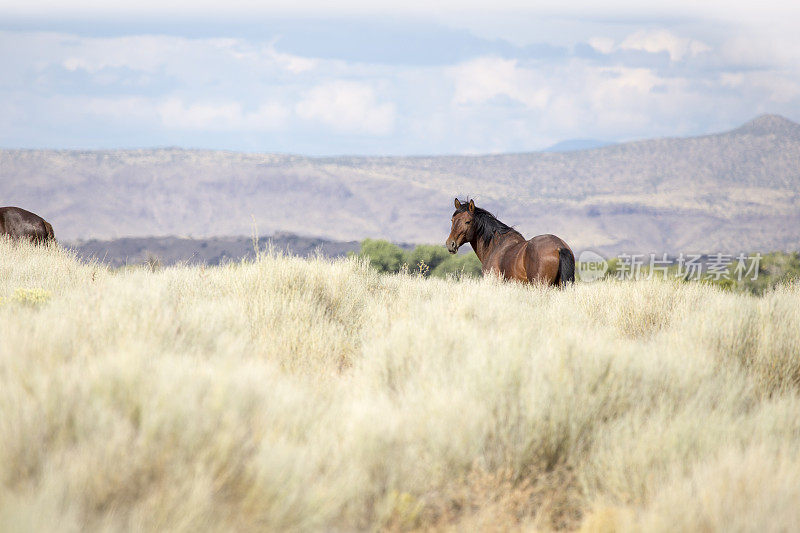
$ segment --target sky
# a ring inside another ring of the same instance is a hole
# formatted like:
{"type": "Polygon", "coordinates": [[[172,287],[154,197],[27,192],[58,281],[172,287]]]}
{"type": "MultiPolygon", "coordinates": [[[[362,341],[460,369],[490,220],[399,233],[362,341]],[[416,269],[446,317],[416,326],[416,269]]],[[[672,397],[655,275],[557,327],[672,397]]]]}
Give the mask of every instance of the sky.
{"type": "Polygon", "coordinates": [[[734,128],[762,113],[775,113],[800,122],[800,2],[635,2],[409,1],[401,3],[304,1],[276,4],[239,0],[116,3],[9,0],[0,6],[0,147],[78,149],[144,148],[169,146],[314,155],[405,155],[502,153],[540,150],[567,139],[593,139],[612,142],[667,136],[700,135],[734,128]]]}

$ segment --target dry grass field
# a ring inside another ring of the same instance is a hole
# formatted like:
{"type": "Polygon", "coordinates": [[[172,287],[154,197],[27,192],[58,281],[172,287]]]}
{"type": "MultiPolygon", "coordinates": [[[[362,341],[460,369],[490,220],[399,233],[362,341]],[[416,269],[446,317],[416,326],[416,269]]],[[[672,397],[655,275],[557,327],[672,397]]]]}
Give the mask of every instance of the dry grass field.
{"type": "Polygon", "coordinates": [[[438,280],[406,275],[379,275],[357,260],[296,259],[264,254],[255,261],[216,267],[127,268],[119,270],[78,262],[66,251],[0,241],[0,528],[6,531],[330,531],[381,530],[789,531],[800,523],[800,286],[784,286],[759,298],[692,283],[604,281],[557,290],[484,280],[438,280]]]}

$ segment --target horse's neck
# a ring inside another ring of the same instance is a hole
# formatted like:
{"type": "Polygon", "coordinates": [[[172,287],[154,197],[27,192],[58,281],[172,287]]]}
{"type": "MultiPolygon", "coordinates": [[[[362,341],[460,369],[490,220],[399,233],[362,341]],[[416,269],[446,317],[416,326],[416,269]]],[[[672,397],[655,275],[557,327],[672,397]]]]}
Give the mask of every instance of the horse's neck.
{"type": "Polygon", "coordinates": [[[510,231],[506,233],[495,232],[488,244],[485,243],[483,236],[476,236],[470,243],[472,247],[482,264],[483,264],[492,252],[505,245],[518,242],[524,242],[524,237],[516,231],[510,231]]]}

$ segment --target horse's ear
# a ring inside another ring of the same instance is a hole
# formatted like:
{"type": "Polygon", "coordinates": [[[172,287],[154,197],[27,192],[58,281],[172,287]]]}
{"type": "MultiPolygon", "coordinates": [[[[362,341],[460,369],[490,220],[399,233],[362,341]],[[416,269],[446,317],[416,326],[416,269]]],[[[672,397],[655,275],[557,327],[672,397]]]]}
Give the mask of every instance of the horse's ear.
{"type": "Polygon", "coordinates": [[[456,209],[460,209],[461,208],[461,204],[458,198],[456,196],[454,203],[456,209]]]}
{"type": "Polygon", "coordinates": [[[474,200],[471,200],[470,199],[468,208],[470,213],[473,214],[474,214],[475,208],[474,200]]]}

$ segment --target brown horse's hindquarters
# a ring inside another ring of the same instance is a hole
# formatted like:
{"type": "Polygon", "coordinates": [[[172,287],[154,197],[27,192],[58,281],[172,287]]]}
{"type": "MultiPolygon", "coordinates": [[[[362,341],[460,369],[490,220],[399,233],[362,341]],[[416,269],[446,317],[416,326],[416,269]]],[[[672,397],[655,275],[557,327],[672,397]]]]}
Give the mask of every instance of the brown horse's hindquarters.
{"type": "Polygon", "coordinates": [[[557,283],[559,271],[559,256],[558,249],[552,248],[544,250],[535,248],[529,244],[526,251],[526,267],[527,281],[534,283],[538,283],[553,284],[557,283]]]}
{"type": "Polygon", "coordinates": [[[42,242],[46,240],[48,235],[47,229],[43,222],[41,223],[26,221],[22,221],[17,227],[14,237],[21,238],[27,238],[35,242],[42,242]]]}
{"type": "Polygon", "coordinates": [[[27,239],[33,242],[45,242],[54,238],[54,232],[51,225],[42,218],[35,214],[15,207],[0,208],[0,234],[7,235],[15,239],[27,239]]]}
{"type": "Polygon", "coordinates": [[[575,260],[571,249],[559,238],[552,235],[541,235],[526,242],[525,251],[525,276],[523,280],[536,283],[543,283],[551,285],[561,285],[574,282],[575,260]]]}
{"type": "Polygon", "coordinates": [[[46,221],[43,223],[45,224],[46,232],[46,239],[49,240],[55,240],[54,230],[53,229],[51,224],[46,221]]]}

